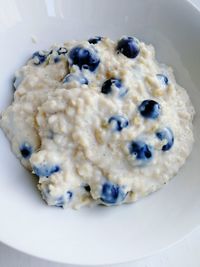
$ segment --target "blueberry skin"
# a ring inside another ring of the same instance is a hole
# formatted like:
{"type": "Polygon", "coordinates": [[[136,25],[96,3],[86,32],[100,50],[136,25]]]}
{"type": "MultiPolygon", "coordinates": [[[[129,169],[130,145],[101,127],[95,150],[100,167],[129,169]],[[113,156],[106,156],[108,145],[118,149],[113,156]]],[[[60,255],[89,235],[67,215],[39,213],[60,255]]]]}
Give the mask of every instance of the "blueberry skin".
{"type": "Polygon", "coordinates": [[[40,177],[48,177],[52,174],[60,171],[60,167],[57,165],[50,166],[48,165],[41,165],[37,166],[33,166],[33,170],[36,175],[40,177]]]}
{"type": "Polygon", "coordinates": [[[118,41],[117,48],[116,48],[118,52],[120,52],[127,57],[132,59],[137,57],[140,51],[140,49],[138,43],[136,39],[132,37],[124,37],[118,41]]]}
{"type": "Polygon", "coordinates": [[[80,83],[80,84],[84,84],[88,85],[88,79],[81,75],[69,74],[68,74],[64,77],[63,82],[64,83],[68,83],[74,81],[76,81],[80,83]]]}
{"type": "Polygon", "coordinates": [[[107,204],[112,205],[121,203],[125,198],[127,194],[128,193],[125,193],[123,189],[119,185],[111,183],[112,182],[105,182],[102,187],[100,200],[104,203],[107,204]]]}
{"type": "Polygon", "coordinates": [[[149,119],[157,119],[159,117],[161,109],[160,104],[153,100],[145,100],[139,105],[138,109],[140,113],[144,118],[149,119]]]}
{"type": "Polygon", "coordinates": [[[29,159],[33,151],[33,149],[31,145],[28,143],[27,142],[23,143],[20,147],[20,151],[23,158],[28,159],[29,159]]]}
{"type": "Polygon", "coordinates": [[[94,37],[89,39],[88,42],[91,44],[97,44],[100,40],[101,42],[102,37],[98,36],[96,36],[94,37]]]}
{"type": "Polygon", "coordinates": [[[103,83],[101,90],[101,93],[106,94],[111,94],[113,90],[112,86],[115,86],[118,90],[119,88],[119,96],[122,97],[126,95],[128,91],[127,89],[123,87],[122,82],[120,79],[116,78],[111,78],[107,80],[103,83]]]}
{"type": "Polygon", "coordinates": [[[55,206],[58,207],[63,207],[64,203],[64,199],[62,195],[61,197],[57,198],[56,201],[55,206]]]}
{"type": "Polygon", "coordinates": [[[88,192],[92,191],[91,190],[91,188],[87,183],[84,187],[84,189],[88,192]]]}
{"type": "Polygon", "coordinates": [[[54,59],[54,63],[56,63],[60,62],[60,60],[59,56],[56,56],[54,59]]]}
{"type": "MultiPolygon", "coordinates": [[[[55,205],[57,207],[63,207],[65,203],[65,196],[59,196],[61,197],[57,198],[55,205]]],[[[74,194],[70,191],[67,191],[66,194],[67,200],[71,200],[71,199],[73,195],[74,194]]]]}
{"type": "Polygon", "coordinates": [[[53,55],[54,64],[55,63],[57,63],[61,61],[61,57],[59,57],[63,55],[64,57],[67,53],[68,51],[65,47],[61,47],[56,50],[51,50],[48,55],[54,54],[53,55]]]}
{"type": "Polygon", "coordinates": [[[80,69],[88,69],[92,72],[95,71],[98,66],[100,62],[100,60],[96,53],[95,52],[82,47],[77,46],[77,47],[72,48],[69,53],[69,61],[70,65],[77,65],[80,69]]]}
{"type": "Polygon", "coordinates": [[[64,55],[69,51],[64,47],[60,47],[57,51],[58,55],[64,55]]]}
{"type": "Polygon", "coordinates": [[[68,198],[71,199],[73,195],[74,194],[70,191],[67,191],[68,198]]]}
{"type": "Polygon", "coordinates": [[[168,77],[163,74],[158,74],[156,75],[158,79],[162,84],[166,86],[169,85],[169,81],[168,77]]]}
{"type": "Polygon", "coordinates": [[[128,119],[123,116],[119,115],[115,115],[115,116],[110,117],[108,121],[109,124],[113,123],[114,125],[113,130],[116,131],[120,132],[121,131],[125,128],[128,127],[129,123],[128,119]]]}
{"type": "Polygon", "coordinates": [[[105,94],[109,94],[113,91],[112,90],[111,86],[114,85],[118,88],[120,89],[122,86],[121,80],[116,78],[111,78],[107,80],[103,83],[101,90],[102,93],[105,94]]]}
{"type": "Polygon", "coordinates": [[[141,141],[132,141],[129,146],[129,151],[131,155],[135,155],[135,156],[137,160],[141,160],[143,163],[147,162],[152,159],[154,151],[153,147],[150,147],[152,146],[146,144],[145,142],[141,141]]]}
{"type": "Polygon", "coordinates": [[[45,62],[46,59],[48,54],[44,51],[36,51],[32,56],[33,61],[34,59],[34,64],[37,65],[39,65],[45,62]]]}
{"type": "Polygon", "coordinates": [[[171,129],[167,127],[157,132],[156,133],[157,138],[162,141],[163,140],[167,140],[167,144],[163,145],[162,150],[163,151],[167,151],[171,149],[174,143],[174,135],[171,129]]]}

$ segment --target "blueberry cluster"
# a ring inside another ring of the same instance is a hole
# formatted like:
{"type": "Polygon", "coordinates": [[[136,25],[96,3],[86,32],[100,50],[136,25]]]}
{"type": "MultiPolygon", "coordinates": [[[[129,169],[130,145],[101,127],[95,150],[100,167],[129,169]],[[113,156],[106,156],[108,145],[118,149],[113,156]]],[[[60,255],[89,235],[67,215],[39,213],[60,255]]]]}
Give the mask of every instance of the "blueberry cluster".
{"type": "MultiPolygon", "coordinates": [[[[68,61],[69,68],[76,65],[79,73],[70,73],[66,75],[62,81],[65,84],[75,81],[82,85],[88,85],[89,81],[84,75],[84,70],[87,70],[92,73],[97,71],[100,64],[100,60],[97,49],[101,43],[103,38],[99,36],[95,36],[95,37],[88,39],[88,47],[84,47],[80,45],[73,47],[68,51],[66,47],[61,47],[55,50],[48,51],[38,51],[33,54],[32,58],[35,65],[40,65],[47,61],[49,54],[53,57],[55,63],[59,62],[64,55],[68,61]]],[[[128,151],[139,167],[146,165],[154,158],[155,148],[141,138],[138,139],[129,141],[128,146],[128,151]]],[[[107,205],[113,205],[122,203],[127,197],[129,192],[122,186],[106,180],[102,185],[100,191],[100,203],[107,205]]],[[[137,39],[132,37],[122,37],[117,43],[115,49],[115,53],[122,57],[126,57],[132,60],[136,59],[140,53],[140,45],[137,39]]],[[[109,77],[101,84],[100,92],[106,96],[115,96],[122,98],[126,96],[128,92],[128,90],[120,77],[109,77]]],[[[144,120],[154,121],[159,119],[162,113],[161,105],[156,101],[152,99],[144,99],[138,106],[137,111],[144,120]]],[[[108,118],[107,122],[112,132],[117,132],[120,134],[124,129],[129,127],[130,123],[128,118],[123,115],[115,114],[108,118]]],[[[171,149],[174,143],[174,136],[173,132],[168,126],[159,130],[155,134],[155,138],[161,141],[165,141],[161,149],[165,152],[171,149]]],[[[61,167],[57,164],[53,165],[43,164],[44,165],[33,166],[33,172],[40,177],[47,177],[47,178],[53,174],[61,171],[61,167]]],[[[59,207],[63,207],[65,203],[74,197],[75,192],[68,191],[63,195],[59,196],[55,201],[55,206],[59,207]]],[[[29,159],[33,151],[32,146],[26,142],[21,145],[20,150],[21,154],[24,159],[29,159]]],[[[163,74],[157,74],[156,76],[163,88],[169,85],[169,80],[167,76],[163,74]]],[[[80,188],[88,195],[92,194],[92,188],[87,183],[80,188]]],[[[50,193],[48,190],[43,193],[43,197],[47,199],[50,193]]],[[[17,79],[14,83],[17,84],[17,79]]]]}
{"type": "Polygon", "coordinates": [[[56,63],[60,61],[61,57],[66,55],[68,51],[65,47],[61,47],[48,51],[42,51],[44,50],[34,52],[32,56],[34,66],[35,65],[40,65],[46,62],[47,62],[50,57],[53,59],[54,63],[56,63]]]}
{"type": "MultiPolygon", "coordinates": [[[[129,153],[133,156],[136,161],[137,165],[144,165],[151,161],[154,155],[154,148],[150,145],[146,143],[143,139],[137,139],[139,140],[134,140],[129,143],[128,147],[129,153]]],[[[154,120],[158,119],[161,114],[161,107],[159,103],[151,99],[149,99],[141,102],[138,107],[138,111],[142,117],[146,120],[154,120]]],[[[160,141],[165,141],[165,143],[162,148],[162,151],[167,151],[171,149],[174,143],[174,135],[172,131],[169,127],[166,127],[156,132],[155,135],[160,141]]],[[[108,119],[108,123],[112,125],[112,130],[115,132],[121,132],[125,127],[126,129],[129,125],[129,120],[125,116],[119,115],[113,115],[108,119]]],[[[117,83],[119,87],[119,84],[121,87],[121,83],[117,83]]]]}
{"type": "Polygon", "coordinates": [[[49,54],[49,52],[45,51],[37,51],[35,52],[34,52],[32,56],[33,62],[35,65],[39,65],[43,64],[46,60],[49,54]]]}

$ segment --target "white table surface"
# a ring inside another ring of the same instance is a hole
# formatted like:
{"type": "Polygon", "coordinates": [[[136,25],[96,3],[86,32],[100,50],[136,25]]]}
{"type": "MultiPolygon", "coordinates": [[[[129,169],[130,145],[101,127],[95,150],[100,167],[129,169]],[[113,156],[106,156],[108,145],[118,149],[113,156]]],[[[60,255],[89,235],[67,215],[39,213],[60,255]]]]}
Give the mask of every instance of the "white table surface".
{"type": "MultiPolygon", "coordinates": [[[[184,240],[173,246],[163,251],[158,253],[155,255],[145,259],[137,262],[120,265],[117,266],[122,267],[190,267],[188,266],[195,267],[200,267],[200,226],[199,228],[187,236],[184,240]]],[[[35,258],[24,254],[6,246],[0,242],[0,267],[62,267],[66,266],[70,267],[70,265],[66,265],[54,263],[35,258]]],[[[196,6],[200,9],[200,0],[191,0],[196,6]]]]}

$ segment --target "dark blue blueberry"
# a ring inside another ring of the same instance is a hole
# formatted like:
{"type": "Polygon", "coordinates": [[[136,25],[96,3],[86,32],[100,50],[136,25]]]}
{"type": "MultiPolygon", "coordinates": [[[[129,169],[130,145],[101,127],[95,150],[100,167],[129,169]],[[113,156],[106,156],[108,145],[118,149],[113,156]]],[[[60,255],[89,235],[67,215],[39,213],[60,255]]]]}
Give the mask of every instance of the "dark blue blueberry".
{"type": "Polygon", "coordinates": [[[110,117],[108,121],[109,124],[113,123],[113,127],[114,125],[113,130],[116,131],[122,131],[124,127],[125,128],[128,127],[129,123],[128,119],[123,116],[119,115],[115,115],[115,116],[110,117]]]}
{"type": "Polygon", "coordinates": [[[105,94],[110,94],[112,91],[112,85],[114,85],[118,88],[121,88],[122,86],[121,80],[119,79],[113,78],[111,78],[107,80],[103,83],[102,87],[101,92],[105,94]]]}
{"type": "Polygon", "coordinates": [[[163,151],[167,151],[170,150],[174,143],[174,135],[171,129],[169,128],[165,128],[157,132],[156,133],[157,138],[161,140],[162,142],[162,140],[166,140],[168,142],[164,145],[163,145],[162,149],[163,151]]]}
{"type": "Polygon", "coordinates": [[[33,151],[32,146],[28,143],[27,142],[23,143],[20,147],[20,151],[23,158],[28,159],[29,159],[33,151]]]}
{"type": "Polygon", "coordinates": [[[158,79],[163,85],[167,86],[169,84],[169,80],[168,77],[163,74],[158,74],[156,75],[158,79]]]}
{"type": "Polygon", "coordinates": [[[91,71],[95,71],[98,66],[100,62],[100,60],[96,53],[95,52],[82,47],[77,46],[77,47],[72,48],[69,53],[69,61],[70,65],[76,65],[81,69],[88,69],[91,71]]]}
{"type": "Polygon", "coordinates": [[[91,44],[97,44],[100,40],[101,42],[102,37],[98,36],[96,36],[94,37],[89,39],[88,42],[91,44]]]}
{"type": "Polygon", "coordinates": [[[113,90],[113,86],[115,86],[118,90],[119,88],[119,96],[121,96],[121,97],[125,95],[126,94],[128,90],[122,86],[122,81],[119,79],[115,78],[111,78],[107,80],[103,83],[101,90],[102,93],[105,94],[111,94],[113,90]]]}
{"type": "Polygon", "coordinates": [[[66,194],[66,198],[65,196],[61,196],[56,199],[56,201],[55,206],[58,207],[63,207],[65,203],[66,202],[70,200],[72,198],[73,194],[71,191],[67,191],[66,194]]]}
{"type": "Polygon", "coordinates": [[[45,62],[46,59],[48,55],[49,54],[45,51],[38,51],[36,52],[32,55],[32,58],[35,65],[39,65],[45,62]]]}
{"type": "Polygon", "coordinates": [[[87,86],[88,82],[88,79],[86,78],[82,75],[70,74],[68,74],[64,77],[63,82],[64,83],[68,83],[74,81],[76,81],[80,83],[81,84],[86,84],[87,86]]]}
{"type": "Polygon", "coordinates": [[[92,191],[91,190],[90,186],[87,184],[84,186],[84,189],[88,192],[92,191]]]}
{"type": "Polygon", "coordinates": [[[138,108],[140,113],[144,118],[151,119],[157,119],[159,117],[161,109],[159,103],[155,102],[157,101],[151,100],[144,100],[139,106],[138,108]]]}
{"type": "Polygon", "coordinates": [[[129,58],[136,58],[138,55],[140,51],[139,47],[138,42],[135,38],[129,37],[124,37],[118,41],[117,47],[117,51],[120,52],[124,55],[129,58]]]}
{"type": "Polygon", "coordinates": [[[17,79],[15,75],[12,80],[12,83],[13,91],[17,91],[16,90],[18,86],[16,84],[16,79],[17,79]]]}
{"type": "Polygon", "coordinates": [[[69,200],[72,198],[73,194],[71,191],[67,191],[67,193],[66,193],[69,200]]]}
{"type": "Polygon", "coordinates": [[[40,177],[44,177],[42,176],[48,177],[52,174],[60,171],[60,167],[57,165],[50,166],[48,165],[41,165],[37,166],[33,166],[33,170],[36,175],[40,177]]]}
{"type": "Polygon", "coordinates": [[[51,55],[52,54],[54,50],[52,49],[51,49],[48,54],[49,55],[51,55]]]}
{"type": "Polygon", "coordinates": [[[152,159],[154,150],[153,149],[151,146],[146,144],[145,142],[141,141],[132,141],[129,146],[129,151],[131,155],[134,155],[137,160],[140,160],[145,163],[146,162],[152,159]]]}
{"type": "Polygon", "coordinates": [[[61,57],[57,56],[55,57],[54,58],[54,63],[56,63],[60,62],[60,58],[61,57]]]}
{"type": "Polygon", "coordinates": [[[107,182],[103,184],[101,194],[100,200],[104,203],[107,204],[114,204],[121,203],[125,198],[127,194],[124,191],[119,185],[111,183],[112,182],[107,182]]]}
{"type": "Polygon", "coordinates": [[[57,51],[58,55],[64,55],[69,51],[64,47],[60,47],[57,51]]]}
{"type": "Polygon", "coordinates": [[[65,197],[61,196],[57,198],[56,201],[55,206],[58,207],[63,207],[64,203],[64,198],[65,197]]]}

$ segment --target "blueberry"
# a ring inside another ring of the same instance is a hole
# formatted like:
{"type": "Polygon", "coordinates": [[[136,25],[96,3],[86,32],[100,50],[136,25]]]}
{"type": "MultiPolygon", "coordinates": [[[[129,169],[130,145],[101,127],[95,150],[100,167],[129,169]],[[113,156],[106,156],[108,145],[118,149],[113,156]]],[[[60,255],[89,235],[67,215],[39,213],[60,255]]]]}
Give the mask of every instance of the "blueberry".
{"type": "Polygon", "coordinates": [[[48,55],[52,55],[52,57],[54,61],[54,63],[56,63],[60,62],[61,58],[60,56],[65,55],[68,51],[65,47],[61,47],[56,50],[51,50],[48,54],[48,55]]]}
{"type": "Polygon", "coordinates": [[[57,198],[55,204],[56,207],[63,207],[65,200],[64,202],[64,198],[65,197],[61,196],[57,198]]]}
{"type": "Polygon", "coordinates": [[[60,171],[60,167],[57,165],[50,166],[48,165],[41,165],[37,166],[33,166],[33,170],[36,175],[40,177],[44,177],[42,176],[48,177],[52,174],[60,171]]]}
{"type": "Polygon", "coordinates": [[[48,53],[45,51],[36,51],[32,56],[33,62],[35,65],[39,65],[45,62],[46,59],[49,53],[48,53]]]}
{"type": "Polygon", "coordinates": [[[61,196],[56,199],[55,206],[58,207],[63,207],[66,202],[67,202],[72,198],[73,194],[71,191],[67,191],[66,194],[66,196],[64,195],[65,196],[61,196]]]}
{"type": "Polygon", "coordinates": [[[105,182],[102,187],[100,200],[104,203],[107,204],[117,204],[122,202],[125,198],[127,194],[124,191],[119,185],[111,183],[112,182],[105,182]]]}
{"type": "Polygon", "coordinates": [[[159,103],[155,102],[157,101],[151,100],[145,100],[139,105],[138,109],[140,113],[144,118],[149,119],[157,119],[159,117],[161,108],[160,107],[159,103]]]}
{"type": "Polygon", "coordinates": [[[57,51],[58,55],[64,55],[69,51],[64,47],[60,47],[57,51]]]}
{"type": "Polygon", "coordinates": [[[60,62],[60,58],[61,57],[57,56],[55,57],[54,58],[54,63],[56,63],[60,62]]]}
{"type": "Polygon", "coordinates": [[[20,147],[20,151],[23,158],[28,159],[29,159],[33,151],[32,146],[28,143],[27,142],[23,143],[20,147]]]}
{"type": "Polygon", "coordinates": [[[151,146],[146,144],[145,142],[141,141],[132,141],[129,146],[129,150],[130,154],[135,156],[136,159],[142,161],[143,163],[147,162],[152,159],[154,150],[153,149],[151,146]]]}
{"type": "Polygon", "coordinates": [[[98,36],[96,36],[94,37],[89,39],[88,42],[91,44],[97,44],[100,40],[101,42],[102,37],[98,36]]]}
{"type": "Polygon", "coordinates": [[[111,124],[112,122],[113,126],[113,130],[115,131],[119,131],[119,132],[123,130],[123,128],[124,128],[128,127],[129,123],[128,119],[123,116],[119,115],[115,115],[115,116],[110,117],[108,121],[109,124],[111,124]]]}
{"type": "Polygon", "coordinates": [[[117,51],[120,52],[124,55],[129,58],[136,58],[138,55],[140,51],[139,47],[138,42],[135,38],[129,37],[124,37],[118,41],[117,47],[117,51]]]}
{"type": "Polygon", "coordinates": [[[69,61],[70,65],[76,65],[81,69],[88,69],[92,72],[95,71],[98,66],[100,62],[100,60],[95,51],[92,51],[82,47],[77,46],[77,47],[72,48],[70,52],[69,53],[69,61]]]}
{"type": "Polygon", "coordinates": [[[90,186],[87,184],[84,186],[84,189],[88,192],[92,191],[91,190],[90,186]]]}
{"type": "Polygon", "coordinates": [[[168,77],[163,74],[158,74],[156,75],[158,79],[161,83],[163,85],[167,86],[169,84],[169,80],[168,77]]]}
{"type": "Polygon", "coordinates": [[[162,149],[163,151],[167,151],[170,150],[174,143],[174,135],[171,129],[167,127],[168,128],[165,128],[161,130],[160,130],[157,132],[156,133],[157,138],[161,140],[162,142],[162,140],[166,140],[168,142],[164,145],[163,145],[162,149]]]}
{"type": "Polygon", "coordinates": [[[73,194],[71,191],[67,191],[67,193],[66,193],[69,200],[72,198],[73,194]]]}
{"type": "Polygon", "coordinates": [[[119,79],[115,78],[111,78],[107,80],[103,83],[101,90],[102,93],[105,94],[110,94],[112,93],[114,88],[118,89],[119,91],[119,96],[122,97],[127,93],[127,89],[122,85],[122,81],[119,79]]]}
{"type": "Polygon", "coordinates": [[[87,86],[88,82],[88,79],[81,75],[71,74],[72,73],[68,74],[64,77],[63,82],[64,83],[68,83],[74,81],[76,81],[80,83],[81,84],[86,84],[87,86]]]}

